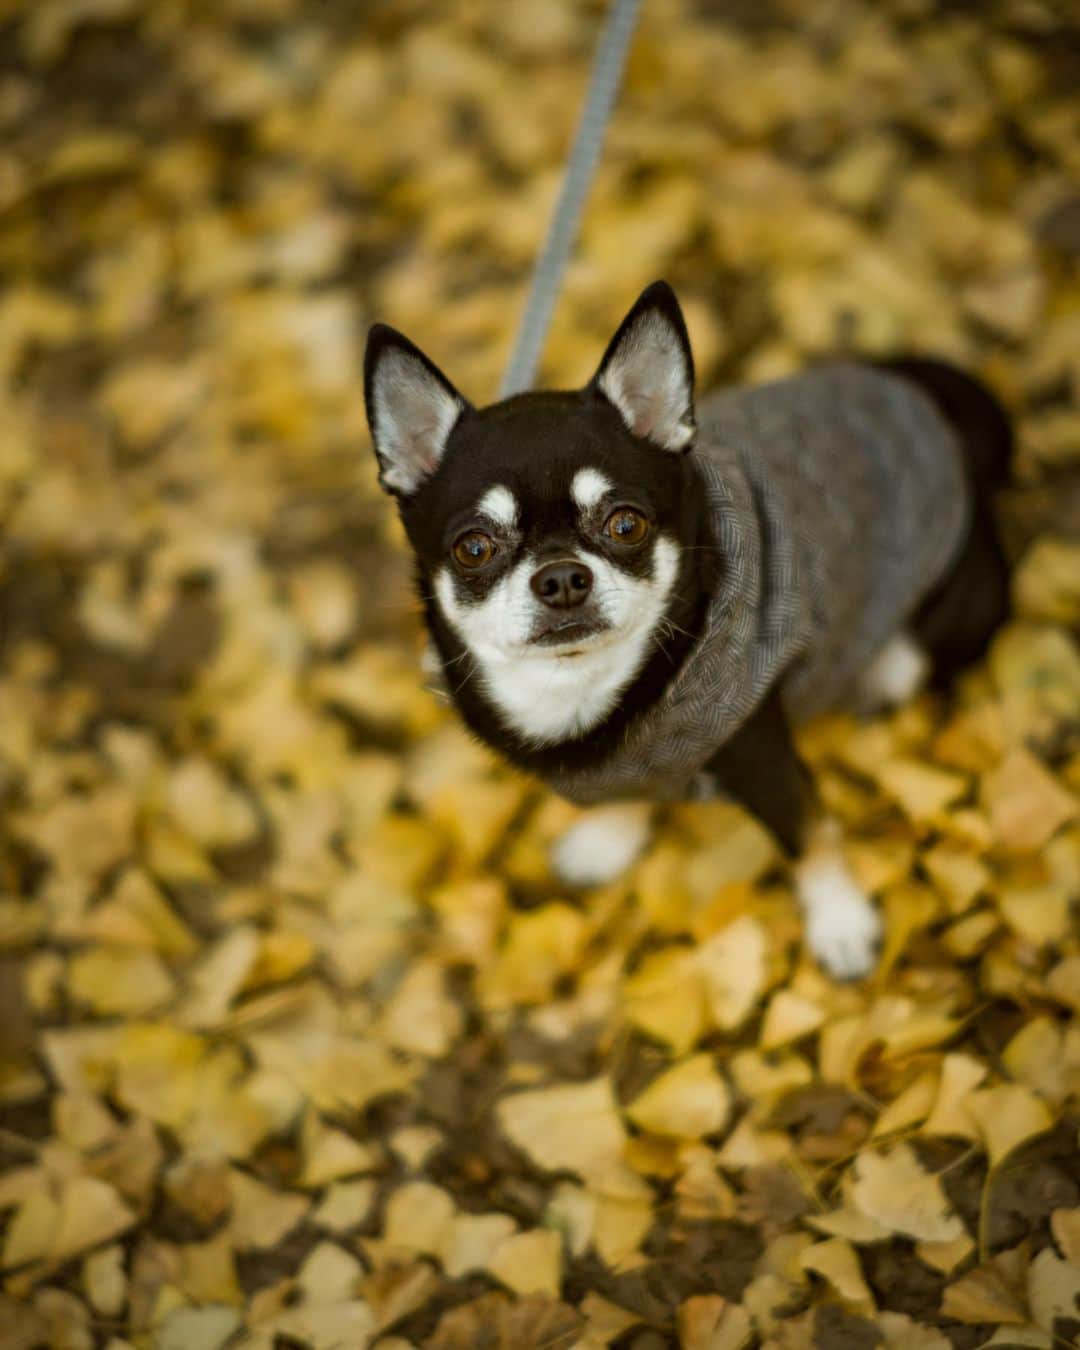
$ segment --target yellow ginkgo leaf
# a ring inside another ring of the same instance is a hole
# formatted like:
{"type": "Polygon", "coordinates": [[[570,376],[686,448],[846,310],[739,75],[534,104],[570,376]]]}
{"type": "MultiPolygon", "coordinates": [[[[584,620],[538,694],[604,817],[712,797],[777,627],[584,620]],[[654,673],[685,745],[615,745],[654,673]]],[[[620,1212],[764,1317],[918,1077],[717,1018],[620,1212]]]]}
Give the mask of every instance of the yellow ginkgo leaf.
{"type": "Polygon", "coordinates": [[[720,1131],[727,1121],[730,1110],[730,1094],[710,1055],[700,1054],[687,1060],[662,1073],[627,1108],[627,1115],[634,1124],[658,1134],[697,1138],[720,1131]]]}
{"type": "Polygon", "coordinates": [[[925,1241],[950,1241],[963,1235],[965,1230],[960,1219],[952,1210],[938,1178],[924,1171],[909,1145],[899,1144],[886,1155],[864,1150],[855,1160],[855,1179],[852,1188],[852,1202],[862,1213],[895,1233],[925,1241]]]}
{"type": "Polygon", "coordinates": [[[996,1167],[1012,1152],[1030,1139],[1049,1130],[1054,1125],[1054,1116],[1049,1107],[1027,1087],[1020,1084],[1004,1084],[971,1094],[967,1106],[980,1131],[992,1167],[996,1167]]]}
{"type": "Polygon", "coordinates": [[[802,1269],[814,1272],[828,1281],[844,1301],[863,1308],[873,1307],[873,1296],[864,1279],[855,1250],[850,1243],[839,1237],[834,1237],[816,1244],[803,1252],[799,1260],[802,1269]]]}
{"type": "Polygon", "coordinates": [[[606,1077],[580,1083],[517,1093],[504,1097],[497,1107],[498,1122],[508,1138],[538,1165],[551,1170],[570,1170],[586,1180],[619,1156],[627,1137],[616,1107],[610,1082],[606,1077]]]}

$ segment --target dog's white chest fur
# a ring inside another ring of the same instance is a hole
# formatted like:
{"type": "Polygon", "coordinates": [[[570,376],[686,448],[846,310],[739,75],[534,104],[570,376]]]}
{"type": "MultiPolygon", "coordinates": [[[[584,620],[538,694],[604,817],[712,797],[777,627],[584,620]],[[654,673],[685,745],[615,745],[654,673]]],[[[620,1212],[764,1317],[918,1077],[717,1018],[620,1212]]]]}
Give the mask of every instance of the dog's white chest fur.
{"type": "Polygon", "coordinates": [[[582,650],[577,656],[542,654],[479,662],[486,692],[513,729],[533,744],[551,744],[584,734],[608,716],[618,696],[640,668],[642,643],[623,640],[598,650],[582,650]]]}

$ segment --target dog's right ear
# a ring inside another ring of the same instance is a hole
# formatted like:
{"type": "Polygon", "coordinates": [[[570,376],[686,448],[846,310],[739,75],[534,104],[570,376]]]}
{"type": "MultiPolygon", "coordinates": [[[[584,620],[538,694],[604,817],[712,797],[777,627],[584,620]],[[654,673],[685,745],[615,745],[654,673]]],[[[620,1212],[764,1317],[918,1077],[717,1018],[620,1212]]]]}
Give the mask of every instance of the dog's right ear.
{"type": "Polygon", "coordinates": [[[694,366],[685,322],[675,294],[665,281],[657,281],[643,291],[611,340],[591,383],[616,408],[629,430],[670,452],[682,453],[689,449],[696,433],[693,398],[694,366]]]}
{"type": "Polygon", "coordinates": [[[369,331],[364,364],[365,401],[370,432],[380,469],[380,484],[391,494],[410,497],[435,470],[444,455],[449,434],[469,404],[430,360],[398,330],[378,323],[369,331]]]}

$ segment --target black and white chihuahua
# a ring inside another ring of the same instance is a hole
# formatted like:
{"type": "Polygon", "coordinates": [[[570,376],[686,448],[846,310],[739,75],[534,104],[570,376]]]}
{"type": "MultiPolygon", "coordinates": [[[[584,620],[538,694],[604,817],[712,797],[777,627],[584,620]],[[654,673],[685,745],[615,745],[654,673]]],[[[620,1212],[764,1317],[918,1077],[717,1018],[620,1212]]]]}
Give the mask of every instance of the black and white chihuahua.
{"type": "MultiPolygon", "coordinates": [[[[435,657],[458,709],[472,731],[515,764],[558,785],[617,756],[666,695],[708,624],[711,600],[732,570],[702,486],[690,346],[678,302],[665,282],[645,291],[615,334],[592,380],[579,391],[525,393],[484,408],[472,407],[418,347],[392,328],[376,324],[369,334],[364,371],[368,418],[383,488],[394,496],[412,549],[435,657]]],[[[1007,574],[989,507],[990,492],[1005,476],[1012,435],[1006,417],[982,384],[943,363],[914,359],[885,363],[889,381],[911,391],[957,447],[959,496],[966,495],[961,539],[942,570],[907,609],[890,617],[890,629],[860,674],[851,701],[877,708],[901,702],[929,679],[940,682],[981,654],[1007,610],[1007,574]]],[[[722,791],[755,813],[790,853],[810,950],[835,977],[860,977],[872,968],[881,927],[877,912],[844,862],[839,826],[825,813],[793,745],[780,668],[746,703],[753,705],[687,780],[686,795],[722,791]]],[[[648,841],[653,802],[620,799],[595,805],[557,842],[553,862],[567,884],[590,884],[612,878],[634,860],[648,841]]],[[[864,560],[848,558],[853,575],[864,560]]]]}

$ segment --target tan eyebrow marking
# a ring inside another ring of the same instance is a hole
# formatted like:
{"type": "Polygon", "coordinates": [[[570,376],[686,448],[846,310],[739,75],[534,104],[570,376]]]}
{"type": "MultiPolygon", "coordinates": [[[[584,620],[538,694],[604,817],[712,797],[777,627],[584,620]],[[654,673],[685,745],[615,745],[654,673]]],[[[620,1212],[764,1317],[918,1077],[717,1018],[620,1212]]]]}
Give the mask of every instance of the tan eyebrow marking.
{"type": "Polygon", "coordinates": [[[510,490],[503,485],[496,485],[488,490],[477,504],[477,511],[485,515],[495,523],[507,529],[512,529],[517,520],[518,512],[517,502],[510,490]]]}
{"type": "Polygon", "coordinates": [[[590,512],[598,503],[614,486],[611,480],[602,472],[592,467],[588,467],[577,471],[571,484],[571,496],[582,512],[590,512]]]}

